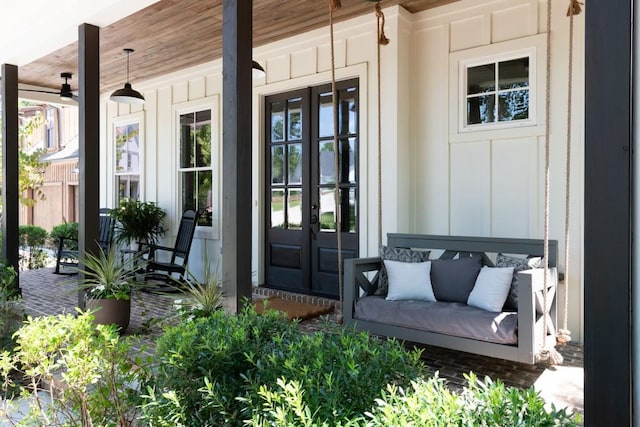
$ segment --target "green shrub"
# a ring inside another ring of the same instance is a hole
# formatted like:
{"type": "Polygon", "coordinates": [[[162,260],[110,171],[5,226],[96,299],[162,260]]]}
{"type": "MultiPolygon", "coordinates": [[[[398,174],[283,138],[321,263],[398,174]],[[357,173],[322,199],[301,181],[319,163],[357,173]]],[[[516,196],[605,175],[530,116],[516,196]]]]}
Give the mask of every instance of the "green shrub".
{"type": "Polygon", "coordinates": [[[41,227],[33,225],[19,225],[19,245],[28,249],[28,254],[25,256],[21,256],[21,268],[30,270],[45,267],[47,262],[47,256],[42,247],[46,244],[48,235],[47,231],[41,227]]]}
{"type": "Polygon", "coordinates": [[[49,235],[50,239],[50,243],[52,247],[57,249],[59,242],[59,238],[69,239],[65,243],[67,249],[74,250],[78,249],[78,222],[64,222],[53,227],[49,235]]]}
{"type": "Polygon", "coordinates": [[[253,417],[247,424],[254,427],[287,426],[327,427],[331,426],[368,427],[406,426],[417,427],[480,426],[494,427],[513,426],[549,427],[554,426],[577,426],[581,417],[556,409],[546,410],[544,401],[533,388],[522,390],[505,386],[499,381],[493,382],[487,377],[483,383],[471,374],[467,376],[468,385],[460,395],[452,393],[446,386],[444,380],[437,377],[412,381],[410,387],[404,388],[393,385],[389,385],[372,409],[362,415],[349,420],[343,419],[328,420],[319,418],[309,405],[307,395],[297,381],[279,381],[276,387],[263,387],[259,392],[264,404],[254,407],[253,417]]]}
{"type": "Polygon", "coordinates": [[[25,396],[30,395],[30,415],[19,425],[76,426],[132,426],[137,416],[139,393],[135,388],[136,384],[147,380],[146,366],[150,366],[150,361],[131,357],[131,340],[120,337],[114,326],[95,325],[91,313],[81,313],[76,317],[72,314],[29,318],[16,333],[17,348],[14,354],[4,353],[0,356],[0,365],[5,393],[15,384],[9,374],[19,368],[24,374],[26,385],[17,385],[25,396]],[[53,396],[53,402],[48,404],[48,396],[53,396]]]}
{"type": "Polygon", "coordinates": [[[158,343],[156,358],[159,362],[158,372],[150,389],[143,410],[147,421],[154,426],[185,425],[243,425],[243,420],[251,419],[255,410],[259,410],[263,404],[260,394],[264,387],[275,387],[280,378],[297,382],[303,390],[311,412],[319,419],[329,420],[350,418],[362,413],[373,405],[374,400],[388,383],[407,385],[422,372],[418,352],[407,353],[398,342],[391,340],[382,342],[365,334],[339,328],[329,333],[304,334],[297,326],[274,312],[258,315],[251,308],[236,316],[230,316],[219,310],[208,317],[181,324],[168,330],[158,343]]]}

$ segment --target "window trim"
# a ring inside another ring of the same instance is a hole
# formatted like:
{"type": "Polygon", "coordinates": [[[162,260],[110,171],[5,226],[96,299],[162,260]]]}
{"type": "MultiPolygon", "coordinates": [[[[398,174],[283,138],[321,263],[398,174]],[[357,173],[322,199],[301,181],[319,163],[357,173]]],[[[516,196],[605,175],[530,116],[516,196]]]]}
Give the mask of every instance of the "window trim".
{"type": "Polygon", "coordinates": [[[137,174],[139,177],[139,200],[145,200],[144,170],[145,160],[145,131],[144,112],[138,112],[122,116],[114,117],[111,126],[111,135],[112,149],[111,160],[112,158],[111,172],[113,175],[113,193],[114,207],[119,203],[119,194],[117,182],[117,177],[124,175],[136,175],[133,173],[119,173],[116,171],[117,163],[116,157],[117,153],[116,140],[116,128],[120,126],[128,125],[137,123],[139,127],[139,168],[137,174]]]}
{"type": "Polygon", "coordinates": [[[182,192],[181,169],[179,164],[180,146],[180,131],[179,120],[181,115],[209,109],[211,113],[211,141],[212,147],[211,151],[212,191],[213,209],[211,226],[197,226],[194,237],[218,240],[220,236],[220,219],[222,212],[220,193],[220,174],[221,170],[220,163],[221,135],[219,105],[219,95],[214,95],[202,99],[175,104],[172,109],[172,150],[174,154],[172,164],[173,182],[175,186],[173,193],[173,204],[175,212],[173,228],[177,230],[182,212],[182,192]]]}
{"type": "Polygon", "coordinates": [[[544,33],[524,38],[493,44],[456,52],[450,53],[450,137],[452,142],[457,142],[477,140],[479,133],[484,132],[494,134],[498,137],[516,137],[534,134],[539,135],[544,134],[544,80],[546,61],[546,50],[544,33]],[[467,95],[466,91],[467,69],[475,66],[506,61],[525,57],[529,57],[529,118],[524,120],[509,121],[481,124],[466,125],[466,119],[467,95]]]}

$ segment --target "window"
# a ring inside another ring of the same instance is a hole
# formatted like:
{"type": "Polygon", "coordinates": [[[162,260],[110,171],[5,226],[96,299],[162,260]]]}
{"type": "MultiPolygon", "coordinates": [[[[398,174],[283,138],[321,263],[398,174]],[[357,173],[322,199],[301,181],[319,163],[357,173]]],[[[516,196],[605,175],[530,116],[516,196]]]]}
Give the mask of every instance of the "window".
{"type": "Polygon", "coordinates": [[[117,193],[116,206],[122,198],[140,199],[140,140],[141,126],[139,121],[135,121],[130,123],[120,124],[116,124],[114,128],[115,142],[115,174],[117,193]]]}
{"type": "Polygon", "coordinates": [[[46,148],[48,149],[52,149],[56,148],[56,134],[55,130],[56,124],[56,113],[57,109],[49,108],[46,111],[46,136],[45,134],[46,148]]]}
{"type": "Polygon", "coordinates": [[[471,66],[466,67],[466,126],[471,126],[528,120],[530,116],[530,83],[529,68],[530,58],[529,56],[471,66]]]}
{"type": "Polygon", "coordinates": [[[213,227],[213,203],[214,199],[213,190],[212,145],[212,109],[205,109],[193,112],[179,114],[179,165],[178,169],[181,199],[181,211],[192,209],[199,213],[198,226],[213,227]]]}
{"type": "Polygon", "coordinates": [[[449,53],[449,134],[451,143],[477,140],[482,131],[482,138],[516,138],[544,134],[544,102],[539,102],[544,96],[544,84],[540,83],[540,78],[544,79],[546,64],[546,34],[535,35],[449,53]]]}

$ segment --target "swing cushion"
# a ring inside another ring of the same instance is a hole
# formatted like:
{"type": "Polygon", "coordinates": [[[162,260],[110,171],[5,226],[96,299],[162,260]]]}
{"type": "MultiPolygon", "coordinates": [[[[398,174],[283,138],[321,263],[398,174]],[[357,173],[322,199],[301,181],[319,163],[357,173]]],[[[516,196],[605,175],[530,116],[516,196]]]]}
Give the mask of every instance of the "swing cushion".
{"type": "MultiPolygon", "coordinates": [[[[430,251],[416,250],[405,248],[399,248],[389,247],[382,245],[379,250],[380,257],[382,261],[387,260],[394,261],[398,261],[406,263],[410,263],[425,262],[429,260],[430,251]]],[[[375,295],[386,296],[388,291],[388,276],[383,261],[379,272],[378,285],[374,293],[375,295]]]]}
{"type": "Polygon", "coordinates": [[[503,310],[517,310],[518,306],[518,277],[517,273],[521,271],[537,268],[541,268],[543,265],[543,257],[537,257],[521,258],[498,253],[496,259],[496,267],[504,268],[513,267],[513,276],[510,287],[508,296],[504,305],[503,310]]]}

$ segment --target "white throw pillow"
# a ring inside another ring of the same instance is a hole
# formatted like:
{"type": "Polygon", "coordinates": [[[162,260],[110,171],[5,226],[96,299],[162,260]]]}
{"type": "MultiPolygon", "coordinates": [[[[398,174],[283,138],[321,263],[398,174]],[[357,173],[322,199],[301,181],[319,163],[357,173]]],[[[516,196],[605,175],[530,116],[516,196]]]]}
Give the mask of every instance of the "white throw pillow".
{"type": "Polygon", "coordinates": [[[514,267],[499,268],[483,266],[477,278],[473,289],[468,297],[467,304],[478,308],[493,312],[501,312],[509,293],[511,282],[513,277],[514,267]]]}
{"type": "Polygon", "coordinates": [[[433,291],[430,277],[431,265],[431,261],[423,262],[411,263],[396,261],[384,260],[384,264],[388,275],[388,292],[385,300],[417,300],[436,301],[433,291]]]}

